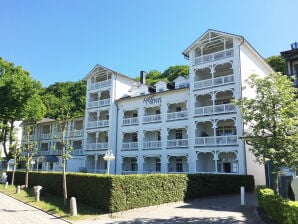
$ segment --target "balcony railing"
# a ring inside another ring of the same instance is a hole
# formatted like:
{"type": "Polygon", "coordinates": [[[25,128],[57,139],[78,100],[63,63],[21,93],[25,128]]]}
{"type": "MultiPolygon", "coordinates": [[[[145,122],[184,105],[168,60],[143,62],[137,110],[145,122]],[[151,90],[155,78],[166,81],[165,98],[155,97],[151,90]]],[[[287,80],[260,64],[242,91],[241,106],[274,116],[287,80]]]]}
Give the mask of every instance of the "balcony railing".
{"type": "Polygon", "coordinates": [[[198,146],[206,146],[223,145],[233,145],[237,144],[238,135],[228,135],[226,136],[219,136],[201,137],[197,137],[195,140],[195,145],[198,146]]]}
{"type": "Polygon", "coordinates": [[[86,150],[107,150],[108,148],[108,142],[103,142],[101,143],[87,143],[86,146],[86,150]]]}
{"type": "Polygon", "coordinates": [[[95,101],[88,102],[88,108],[92,108],[97,107],[107,106],[110,105],[110,98],[106,99],[95,101]]]}
{"type": "Polygon", "coordinates": [[[235,112],[236,110],[235,106],[231,104],[222,104],[218,105],[210,106],[200,107],[196,107],[195,110],[195,115],[201,116],[208,115],[219,114],[226,113],[235,112]]]}
{"type": "Polygon", "coordinates": [[[167,146],[168,148],[181,147],[187,147],[188,145],[188,139],[174,139],[172,140],[168,140],[167,142],[167,146]]]}
{"type": "Polygon", "coordinates": [[[233,75],[222,76],[210,79],[208,79],[197,81],[194,83],[194,87],[195,91],[197,89],[210,88],[208,87],[219,86],[234,83],[234,75],[232,74],[233,75]]]}
{"type": "Polygon", "coordinates": [[[156,149],[161,148],[161,141],[144,141],[143,144],[143,148],[146,149],[156,149]]]}
{"type": "Polygon", "coordinates": [[[101,121],[96,121],[88,122],[87,124],[87,128],[91,128],[104,127],[109,126],[109,120],[99,120],[101,121]]]}
{"type": "Polygon", "coordinates": [[[136,174],[139,172],[137,171],[123,171],[121,172],[123,176],[124,175],[136,174]]]}
{"type": "Polygon", "coordinates": [[[85,152],[81,149],[74,149],[71,151],[71,155],[75,156],[76,155],[83,155],[84,153],[85,152]]]}
{"type": "Polygon", "coordinates": [[[40,134],[38,138],[42,140],[48,139],[52,139],[53,138],[53,134],[51,133],[47,133],[45,134],[40,134]]]}
{"type": "Polygon", "coordinates": [[[137,117],[134,117],[130,118],[124,118],[123,121],[123,125],[132,125],[139,124],[139,118],[137,117]]]}
{"type": "Polygon", "coordinates": [[[84,130],[73,130],[66,133],[67,138],[68,137],[82,137],[84,134],[84,130]]]}
{"type": "Polygon", "coordinates": [[[87,89],[89,90],[102,88],[106,87],[111,86],[112,82],[111,78],[110,80],[107,80],[99,82],[91,83],[90,87],[87,89]]]}
{"type": "Polygon", "coordinates": [[[138,142],[125,142],[127,143],[123,143],[122,146],[122,150],[137,150],[138,148],[138,142]]]}
{"type": "Polygon", "coordinates": [[[210,62],[219,60],[230,57],[233,57],[233,49],[227,49],[229,50],[225,50],[217,52],[214,53],[201,56],[195,58],[194,63],[194,65],[197,65],[210,62]]]}
{"type": "Polygon", "coordinates": [[[187,111],[182,111],[178,112],[175,112],[167,113],[167,120],[172,120],[183,119],[187,117],[187,111]]]}
{"type": "Polygon", "coordinates": [[[143,123],[148,123],[157,122],[161,121],[161,115],[159,114],[155,115],[148,115],[143,117],[143,123]]]}

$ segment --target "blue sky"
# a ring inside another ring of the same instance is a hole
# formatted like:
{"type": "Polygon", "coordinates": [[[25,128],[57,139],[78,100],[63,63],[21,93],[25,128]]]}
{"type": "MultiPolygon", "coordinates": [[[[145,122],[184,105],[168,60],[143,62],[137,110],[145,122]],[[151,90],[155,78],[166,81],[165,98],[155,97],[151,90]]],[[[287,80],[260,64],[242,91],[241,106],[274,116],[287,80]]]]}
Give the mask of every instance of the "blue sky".
{"type": "Polygon", "coordinates": [[[95,65],[99,64],[131,77],[138,76],[140,70],[149,71],[153,69],[163,71],[171,65],[188,64],[181,53],[194,41],[209,29],[214,29],[244,36],[259,53],[265,58],[273,55],[277,55],[282,51],[290,49],[290,44],[298,40],[297,17],[298,0],[117,0],[0,0],[0,57],[21,66],[30,73],[34,79],[41,81],[43,85],[47,86],[56,82],[77,81],[83,79],[95,65]]]}

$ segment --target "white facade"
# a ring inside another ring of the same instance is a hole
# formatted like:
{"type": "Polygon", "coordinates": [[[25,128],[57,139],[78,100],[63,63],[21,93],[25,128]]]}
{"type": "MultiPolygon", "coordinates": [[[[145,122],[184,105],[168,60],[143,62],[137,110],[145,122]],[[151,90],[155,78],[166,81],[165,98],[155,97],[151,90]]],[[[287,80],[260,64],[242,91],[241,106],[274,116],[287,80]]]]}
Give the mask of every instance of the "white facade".
{"type": "Polygon", "coordinates": [[[111,173],[123,174],[138,173],[223,173],[250,174],[247,169],[245,144],[239,137],[243,135],[243,125],[239,110],[231,104],[231,100],[240,97],[253,94],[252,90],[243,91],[244,80],[253,73],[263,76],[274,72],[243,37],[213,30],[209,30],[185,50],[183,54],[189,61],[189,77],[178,77],[174,80],[175,88],[170,88],[163,80],[156,83],[155,88],[147,86],[141,78],[141,83],[119,73],[98,65],[83,79],[87,81],[86,109],[83,127],[84,133],[81,137],[82,143],[81,154],[68,161],[70,170],[78,171],[83,168],[89,172],[104,173],[107,168],[103,157],[106,150],[111,149],[116,157],[111,163],[111,173]]]}

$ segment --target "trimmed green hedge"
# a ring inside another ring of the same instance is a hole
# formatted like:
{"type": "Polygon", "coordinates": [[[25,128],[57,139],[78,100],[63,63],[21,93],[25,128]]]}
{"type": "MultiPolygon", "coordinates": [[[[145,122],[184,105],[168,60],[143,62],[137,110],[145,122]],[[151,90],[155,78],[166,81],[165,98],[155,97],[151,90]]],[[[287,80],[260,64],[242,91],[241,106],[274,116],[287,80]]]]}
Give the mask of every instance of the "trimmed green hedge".
{"type": "Polygon", "coordinates": [[[268,188],[262,188],[258,190],[257,194],[259,206],[265,211],[266,215],[279,223],[284,224],[297,224],[298,222],[298,202],[290,201],[287,199],[285,199],[278,195],[275,195],[273,190],[268,188]]]}
{"type": "MultiPolygon", "coordinates": [[[[241,185],[245,187],[248,192],[254,190],[254,181],[253,176],[239,175],[201,174],[169,174],[131,175],[108,175],[77,173],[67,173],[67,180],[68,198],[72,197],[76,197],[77,201],[93,206],[107,212],[115,212],[122,211],[134,208],[143,207],[165,203],[185,200],[210,195],[239,193],[241,185]]],[[[39,185],[43,186],[43,192],[47,192],[58,195],[62,195],[62,177],[61,173],[45,172],[30,172],[29,177],[29,187],[39,185]]],[[[16,172],[15,177],[15,185],[23,185],[25,178],[25,172],[16,172]]],[[[11,172],[8,172],[9,180],[11,180],[11,172]]]]}

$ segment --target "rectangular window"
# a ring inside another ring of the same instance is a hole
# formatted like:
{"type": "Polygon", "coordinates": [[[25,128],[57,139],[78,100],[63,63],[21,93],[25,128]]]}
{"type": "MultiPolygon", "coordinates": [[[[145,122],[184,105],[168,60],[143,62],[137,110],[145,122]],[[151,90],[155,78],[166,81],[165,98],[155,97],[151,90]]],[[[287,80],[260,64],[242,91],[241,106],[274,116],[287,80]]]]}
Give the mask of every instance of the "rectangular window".
{"type": "Polygon", "coordinates": [[[132,136],[132,142],[138,142],[138,138],[137,133],[133,133],[132,136]]]}
{"type": "Polygon", "coordinates": [[[155,171],[157,172],[160,172],[161,170],[161,163],[159,158],[157,160],[156,158],[155,169],[156,167],[155,171]]]}
{"type": "Polygon", "coordinates": [[[181,112],[181,107],[176,107],[176,112],[181,112]]]}
{"type": "Polygon", "coordinates": [[[156,110],[155,112],[156,114],[160,114],[160,110],[156,110]]]}
{"type": "Polygon", "coordinates": [[[176,130],[176,134],[174,135],[176,135],[176,139],[182,139],[183,138],[182,131],[183,130],[176,130]]]}
{"type": "Polygon", "coordinates": [[[176,172],[183,172],[182,159],[176,159],[176,172]]]}
{"type": "Polygon", "coordinates": [[[161,139],[161,135],[159,131],[158,134],[158,138],[157,136],[159,142],[161,139]]]}
{"type": "Polygon", "coordinates": [[[130,160],[131,164],[131,171],[137,171],[137,162],[136,158],[131,158],[131,162],[130,160]]]}

